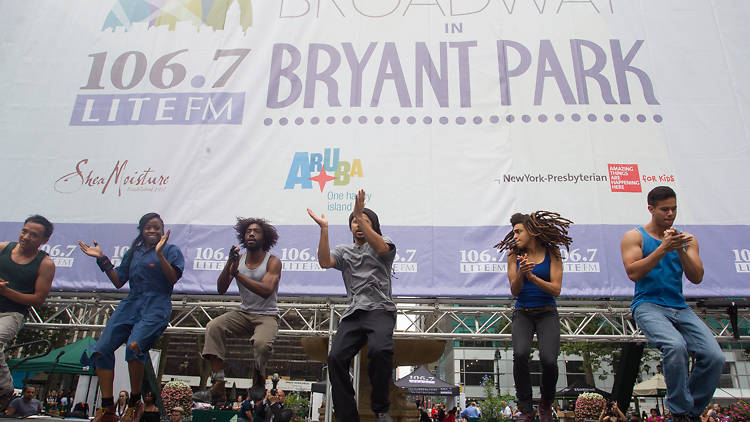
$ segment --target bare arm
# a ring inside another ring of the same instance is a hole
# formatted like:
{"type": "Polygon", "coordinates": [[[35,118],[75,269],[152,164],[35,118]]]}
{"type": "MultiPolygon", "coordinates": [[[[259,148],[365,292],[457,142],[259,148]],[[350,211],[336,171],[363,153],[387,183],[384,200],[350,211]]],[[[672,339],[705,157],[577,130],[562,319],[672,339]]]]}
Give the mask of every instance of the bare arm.
{"type": "Polygon", "coordinates": [[[621,255],[626,272],[629,278],[634,282],[638,282],[652,270],[664,256],[668,251],[663,247],[664,241],[658,248],[645,258],[643,256],[641,233],[634,229],[626,233],[621,240],[621,255]]]}
{"type": "Polygon", "coordinates": [[[627,420],[626,416],[623,413],[620,409],[619,406],[615,405],[615,409],[618,415],[618,419],[622,422],[626,422],[627,420]]]}
{"type": "Polygon", "coordinates": [[[331,256],[328,235],[328,223],[323,213],[320,217],[316,216],[308,207],[307,211],[311,218],[319,225],[321,230],[318,248],[318,259],[319,265],[323,268],[331,268],[335,266],[335,261],[331,256]]]}
{"type": "Polygon", "coordinates": [[[353,218],[363,232],[367,242],[375,251],[380,256],[387,255],[391,250],[391,245],[385,242],[382,236],[377,233],[372,227],[367,220],[363,218],[365,191],[363,190],[359,190],[356,198],[353,212],[354,218],[353,218]]]}
{"type": "Polygon", "coordinates": [[[266,272],[260,281],[254,280],[240,273],[236,273],[235,278],[238,282],[263,298],[269,298],[277,288],[280,280],[282,264],[280,260],[275,256],[271,256],[269,259],[266,272]]]}
{"type": "Polygon", "coordinates": [[[550,254],[550,281],[546,281],[540,278],[529,271],[525,276],[528,281],[530,281],[539,287],[543,292],[556,297],[560,295],[563,274],[561,258],[551,253],[550,254]]]}
{"type": "Polygon", "coordinates": [[[511,293],[514,297],[519,295],[523,287],[523,273],[518,269],[516,264],[519,258],[515,253],[509,252],[507,257],[508,259],[507,270],[507,274],[510,284],[511,293]]]}
{"type": "MultiPolygon", "coordinates": [[[[78,243],[81,250],[87,255],[98,259],[104,255],[102,249],[94,239],[92,247],[83,242],[79,240],[78,243]]],[[[125,283],[119,280],[119,277],[117,273],[114,269],[107,270],[105,273],[111,281],[116,288],[121,288],[125,283]]]]}
{"type": "Polygon", "coordinates": [[[227,291],[232,279],[232,275],[237,268],[239,260],[239,247],[234,245],[230,248],[230,252],[228,257],[227,262],[221,272],[217,279],[217,290],[219,294],[223,294],[227,291]]]}
{"type": "Polygon", "coordinates": [[[171,230],[168,230],[166,234],[162,237],[155,247],[156,254],[159,261],[162,272],[169,282],[174,285],[179,279],[179,275],[176,269],[170,264],[166,258],[162,253],[165,246],[170,236],[171,230]]]}
{"type": "Polygon", "coordinates": [[[699,255],[699,246],[696,238],[692,235],[683,232],[680,235],[683,240],[686,247],[678,248],[677,250],[683,269],[685,275],[688,280],[695,284],[699,284],[702,280],[704,273],[703,265],[699,255]]]}
{"type": "Polygon", "coordinates": [[[0,251],[1,253],[10,242],[0,242],[0,251]]]}
{"type": "Polygon", "coordinates": [[[30,306],[41,306],[46,299],[51,289],[51,285],[55,274],[55,266],[52,260],[49,256],[45,256],[40,265],[37,278],[35,282],[34,293],[29,294],[21,293],[8,287],[8,282],[4,280],[0,279],[0,294],[17,303],[30,306]]]}

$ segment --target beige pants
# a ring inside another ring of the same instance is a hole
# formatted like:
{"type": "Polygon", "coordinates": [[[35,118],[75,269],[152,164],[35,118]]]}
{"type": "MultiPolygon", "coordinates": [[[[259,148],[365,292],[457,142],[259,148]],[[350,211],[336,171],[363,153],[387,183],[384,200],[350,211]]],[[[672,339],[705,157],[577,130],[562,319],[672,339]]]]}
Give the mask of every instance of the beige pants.
{"type": "Polygon", "coordinates": [[[6,346],[13,344],[16,336],[23,326],[25,318],[22,314],[15,312],[5,312],[0,314],[0,393],[13,393],[13,381],[7,364],[3,352],[6,346]]]}
{"type": "Polygon", "coordinates": [[[278,331],[278,317],[269,315],[260,315],[237,310],[232,310],[214,319],[206,325],[205,343],[202,354],[204,358],[215,356],[224,361],[226,352],[225,342],[227,337],[239,338],[244,337],[249,338],[254,354],[255,368],[265,380],[266,375],[265,370],[266,364],[272,354],[272,347],[278,331]]]}

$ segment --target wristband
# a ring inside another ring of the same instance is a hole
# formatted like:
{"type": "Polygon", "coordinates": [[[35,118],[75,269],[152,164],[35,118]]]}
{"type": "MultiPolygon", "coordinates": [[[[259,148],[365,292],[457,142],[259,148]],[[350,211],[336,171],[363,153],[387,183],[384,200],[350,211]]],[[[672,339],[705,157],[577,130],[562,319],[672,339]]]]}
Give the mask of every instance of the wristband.
{"type": "Polygon", "coordinates": [[[102,256],[97,258],[96,261],[97,265],[98,265],[102,272],[107,272],[110,270],[114,269],[114,265],[111,263],[110,259],[106,256],[102,255],[102,256]]]}

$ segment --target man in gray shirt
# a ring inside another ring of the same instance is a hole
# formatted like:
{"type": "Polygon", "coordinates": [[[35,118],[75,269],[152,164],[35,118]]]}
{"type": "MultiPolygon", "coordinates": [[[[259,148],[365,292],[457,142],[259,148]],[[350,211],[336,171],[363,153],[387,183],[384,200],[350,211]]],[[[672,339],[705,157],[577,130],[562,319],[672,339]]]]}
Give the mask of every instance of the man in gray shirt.
{"type": "Polygon", "coordinates": [[[331,252],[328,237],[328,223],[323,213],[319,218],[308,208],[309,214],[321,228],[318,252],[318,261],[322,268],[334,268],[341,271],[350,305],[341,318],[328,358],[329,375],[332,385],[332,397],[336,419],[341,421],[356,422],[360,421],[354,396],[354,391],[349,375],[351,360],[367,343],[369,364],[368,372],[372,387],[371,406],[376,422],[392,422],[389,413],[389,382],[392,370],[393,352],[393,331],[396,319],[396,307],[392,299],[391,284],[392,264],[396,254],[396,246],[390,238],[382,235],[377,215],[371,210],[364,207],[365,192],[361,189],[357,195],[352,213],[349,217],[349,226],[353,236],[354,244],[339,245],[331,252]]]}
{"type": "Polygon", "coordinates": [[[40,414],[42,405],[40,401],[34,398],[35,394],[35,387],[29,385],[25,385],[22,391],[22,397],[15,398],[11,401],[6,410],[6,416],[25,417],[32,415],[40,414]]]}

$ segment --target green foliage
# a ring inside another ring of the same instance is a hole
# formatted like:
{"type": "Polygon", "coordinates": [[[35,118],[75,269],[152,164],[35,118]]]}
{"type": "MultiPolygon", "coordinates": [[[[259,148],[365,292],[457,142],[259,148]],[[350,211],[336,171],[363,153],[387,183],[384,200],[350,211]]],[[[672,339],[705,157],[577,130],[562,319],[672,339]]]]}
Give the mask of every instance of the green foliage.
{"type": "Polygon", "coordinates": [[[290,393],[286,398],[284,404],[287,408],[293,409],[295,415],[292,421],[302,421],[308,413],[310,402],[298,393],[290,393]]]}
{"type": "Polygon", "coordinates": [[[485,399],[479,402],[479,407],[481,411],[481,420],[489,422],[500,422],[505,420],[503,413],[504,408],[503,403],[514,399],[514,396],[507,394],[499,394],[492,379],[485,377],[482,382],[482,387],[485,394],[485,399]]]}
{"type": "MultiPolygon", "coordinates": [[[[561,352],[570,355],[580,355],[583,359],[582,364],[588,383],[594,386],[594,373],[598,372],[605,363],[611,365],[618,360],[619,352],[619,344],[615,343],[585,342],[563,342],[561,345],[561,352]]],[[[606,375],[599,375],[599,379],[603,380],[606,379],[606,375]]]]}

